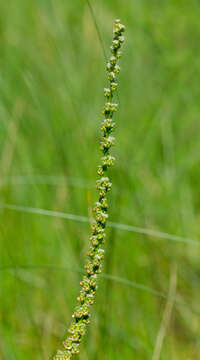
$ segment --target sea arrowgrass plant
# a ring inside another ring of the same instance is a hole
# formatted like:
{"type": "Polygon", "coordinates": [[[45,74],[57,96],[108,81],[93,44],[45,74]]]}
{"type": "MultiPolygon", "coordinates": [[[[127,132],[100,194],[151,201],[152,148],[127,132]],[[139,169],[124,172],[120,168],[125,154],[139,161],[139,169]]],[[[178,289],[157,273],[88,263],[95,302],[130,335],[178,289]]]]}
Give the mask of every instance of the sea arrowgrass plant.
{"type": "Polygon", "coordinates": [[[81,287],[80,293],[77,299],[78,303],[72,316],[72,321],[68,331],[68,336],[63,342],[63,346],[64,350],[58,350],[56,355],[54,356],[54,360],[70,360],[72,356],[79,353],[79,347],[83,337],[86,332],[86,328],[89,323],[90,313],[90,307],[94,302],[95,293],[97,288],[97,278],[99,273],[101,273],[102,263],[104,256],[104,252],[103,245],[105,241],[105,230],[108,217],[108,212],[107,193],[110,191],[112,184],[106,175],[107,171],[114,163],[114,157],[110,154],[110,150],[114,143],[114,138],[111,134],[115,126],[113,119],[113,116],[117,109],[118,104],[113,103],[113,97],[118,85],[116,78],[120,71],[120,67],[117,63],[121,55],[120,49],[124,39],[123,35],[125,28],[121,23],[119,19],[116,19],[114,24],[113,39],[111,47],[111,55],[106,67],[108,75],[109,87],[104,89],[104,94],[106,101],[103,111],[104,119],[101,128],[103,136],[100,145],[100,149],[102,153],[101,163],[98,167],[98,171],[97,171],[99,178],[96,183],[96,187],[98,191],[98,200],[96,203],[94,208],[95,220],[92,225],[92,234],[90,238],[90,248],[88,254],[88,261],[85,267],[86,271],[85,275],[80,283],[81,287]]]}

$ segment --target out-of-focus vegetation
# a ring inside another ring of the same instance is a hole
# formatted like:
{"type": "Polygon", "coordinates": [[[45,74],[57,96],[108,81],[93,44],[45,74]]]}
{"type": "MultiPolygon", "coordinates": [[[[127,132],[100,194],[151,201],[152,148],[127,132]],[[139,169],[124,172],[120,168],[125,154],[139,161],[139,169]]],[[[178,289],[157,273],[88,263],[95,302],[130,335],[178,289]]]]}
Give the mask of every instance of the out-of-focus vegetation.
{"type": "Polygon", "coordinates": [[[0,190],[1,194],[0,227],[0,356],[1,360],[48,359],[56,349],[69,323],[79,290],[79,284],[88,246],[89,224],[39,213],[26,212],[28,208],[44,209],[91,218],[91,209],[96,197],[95,183],[99,152],[98,146],[105,81],[105,61],[102,46],[108,49],[113,21],[118,16],[127,27],[119,90],[120,110],[116,118],[117,123],[115,155],[117,164],[110,174],[114,185],[110,201],[110,221],[173,234],[196,242],[152,236],[113,227],[108,228],[104,274],[100,282],[88,335],[81,349],[79,360],[152,359],[157,339],[163,320],[171,278],[177,277],[173,307],[166,328],[160,359],[191,360],[200,358],[200,313],[199,309],[200,295],[199,229],[200,207],[199,165],[200,121],[200,25],[200,5],[197,0],[149,1],[91,0],[94,18],[86,0],[8,1],[0,3],[0,190]],[[5,203],[22,207],[20,211],[5,208],[5,203]],[[96,20],[101,33],[102,45],[95,24],[96,20]]]}

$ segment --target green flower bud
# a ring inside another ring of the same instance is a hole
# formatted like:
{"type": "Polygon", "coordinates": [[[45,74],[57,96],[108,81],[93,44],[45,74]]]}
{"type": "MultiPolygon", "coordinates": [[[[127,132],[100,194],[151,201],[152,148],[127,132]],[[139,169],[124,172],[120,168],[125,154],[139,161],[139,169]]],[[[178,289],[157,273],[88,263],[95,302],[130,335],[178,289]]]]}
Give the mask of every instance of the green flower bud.
{"type": "Polygon", "coordinates": [[[119,36],[118,38],[120,43],[123,43],[125,39],[124,40],[124,36],[119,36]]]}
{"type": "Polygon", "coordinates": [[[62,351],[58,350],[58,351],[54,358],[56,360],[70,360],[71,358],[71,351],[62,351]]]}
{"type": "MultiPolygon", "coordinates": [[[[84,320],[88,320],[89,316],[89,310],[87,305],[79,305],[81,306],[77,306],[73,315],[73,316],[76,320],[76,322],[80,320],[81,318],[84,322],[84,320]]],[[[88,266],[92,264],[87,264],[88,266]]]]}
{"type": "Polygon", "coordinates": [[[100,202],[96,202],[95,206],[93,210],[95,212],[97,212],[101,210],[101,203],[100,202]]]}
{"type": "Polygon", "coordinates": [[[100,199],[105,197],[107,192],[105,189],[101,189],[99,192],[99,195],[100,199]]]}
{"type": "Polygon", "coordinates": [[[93,275],[95,272],[94,273],[93,265],[90,263],[89,263],[85,265],[85,268],[87,272],[89,275],[93,275]]]}
{"type": "Polygon", "coordinates": [[[119,85],[115,82],[111,82],[110,87],[111,85],[111,91],[113,92],[117,89],[117,85],[119,85]]]}
{"type": "Polygon", "coordinates": [[[118,49],[120,46],[120,40],[119,39],[115,39],[115,41],[114,39],[112,43],[113,49],[118,49]]]}
{"type": "Polygon", "coordinates": [[[116,78],[116,76],[114,72],[110,72],[108,75],[108,80],[112,82],[114,82],[116,78]]]}
{"type": "Polygon", "coordinates": [[[91,244],[96,247],[97,246],[99,245],[99,241],[96,235],[92,235],[90,238],[91,244]]]}
{"type": "Polygon", "coordinates": [[[102,198],[100,203],[101,205],[101,209],[105,212],[107,212],[108,208],[107,198],[106,200],[106,198],[102,198]]]}
{"type": "Polygon", "coordinates": [[[105,168],[112,166],[113,166],[115,159],[113,156],[108,155],[103,157],[102,158],[102,164],[104,168],[107,167],[105,168]]]}
{"type": "Polygon", "coordinates": [[[86,302],[89,306],[94,304],[94,294],[86,294],[86,302]]]}
{"type": "Polygon", "coordinates": [[[81,336],[85,335],[86,331],[86,326],[83,322],[82,324],[76,324],[76,330],[79,335],[80,336],[81,336]]]}
{"type": "Polygon", "coordinates": [[[113,67],[111,63],[108,62],[106,65],[106,68],[108,72],[112,71],[112,67],[113,67]]]}
{"type": "Polygon", "coordinates": [[[103,210],[105,212],[107,211],[108,207],[107,199],[106,198],[102,198],[104,199],[101,199],[101,201],[96,202],[96,206],[94,208],[94,212],[98,213],[98,212],[103,210]]]}
{"type": "Polygon", "coordinates": [[[76,333],[69,337],[69,341],[70,340],[73,342],[79,343],[80,339],[80,335],[77,333],[76,333]]]}
{"type": "MultiPolygon", "coordinates": [[[[96,188],[100,190],[104,190],[109,191],[111,189],[112,183],[110,182],[108,177],[102,177],[101,179],[96,181],[96,188]]],[[[105,161],[110,162],[108,161],[113,161],[113,157],[111,156],[105,156],[105,161]]]]}
{"type": "Polygon", "coordinates": [[[103,212],[98,212],[96,216],[96,221],[99,223],[104,225],[106,223],[108,216],[108,214],[106,214],[103,212]]]}
{"type": "Polygon", "coordinates": [[[113,131],[113,130],[115,126],[115,122],[112,121],[112,119],[105,119],[102,124],[101,129],[105,134],[108,134],[113,131]]]}
{"type": "Polygon", "coordinates": [[[101,165],[97,167],[99,168],[98,169],[97,172],[99,176],[103,176],[104,175],[104,171],[101,165]]]}
{"type": "Polygon", "coordinates": [[[65,349],[67,350],[71,350],[72,348],[72,342],[69,338],[67,339],[63,342],[63,344],[65,349]]]}
{"type": "Polygon", "coordinates": [[[77,296],[77,300],[81,303],[84,303],[86,294],[86,292],[82,291],[80,291],[80,293],[78,297],[77,296]]]}
{"type": "Polygon", "coordinates": [[[117,59],[119,59],[120,58],[122,53],[120,53],[122,52],[118,50],[116,54],[117,59]]]}
{"type": "Polygon", "coordinates": [[[82,290],[82,291],[86,292],[90,290],[90,281],[89,280],[85,275],[83,279],[80,283],[82,290]]]}
{"type": "Polygon", "coordinates": [[[104,96],[106,97],[110,97],[111,95],[111,90],[108,88],[104,88],[104,96]]]}
{"type": "Polygon", "coordinates": [[[111,136],[110,136],[106,138],[103,138],[105,139],[101,142],[100,147],[100,148],[104,153],[108,152],[108,151],[111,147],[112,145],[113,147],[115,138],[111,136]]]}
{"type": "Polygon", "coordinates": [[[115,65],[113,71],[115,74],[119,74],[120,70],[120,66],[119,65],[115,65]]]}
{"type": "Polygon", "coordinates": [[[72,351],[71,349],[72,354],[78,354],[79,352],[79,343],[73,343],[72,346],[72,351]]]}
{"type": "Polygon", "coordinates": [[[93,235],[96,235],[102,232],[102,230],[97,223],[93,223],[95,224],[92,224],[92,229],[93,235]]]}
{"type": "Polygon", "coordinates": [[[119,104],[115,104],[113,103],[107,102],[104,107],[103,112],[104,115],[109,116],[110,114],[110,116],[114,113],[112,112],[116,112],[118,105],[119,104]]]}
{"type": "Polygon", "coordinates": [[[115,22],[114,33],[115,35],[119,35],[123,32],[125,31],[125,26],[120,23],[120,20],[119,22],[115,22]]]}
{"type": "Polygon", "coordinates": [[[110,59],[110,63],[111,65],[115,65],[117,61],[117,60],[116,56],[111,56],[110,59]]]}

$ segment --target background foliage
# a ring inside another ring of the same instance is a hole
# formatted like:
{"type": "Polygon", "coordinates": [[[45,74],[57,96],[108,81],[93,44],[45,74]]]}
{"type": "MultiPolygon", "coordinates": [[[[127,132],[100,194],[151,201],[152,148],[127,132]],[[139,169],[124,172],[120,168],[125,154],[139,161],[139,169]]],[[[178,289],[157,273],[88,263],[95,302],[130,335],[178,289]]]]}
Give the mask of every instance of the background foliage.
{"type": "Polygon", "coordinates": [[[199,28],[200,5],[198,0],[149,1],[91,0],[92,13],[87,1],[35,0],[7,1],[0,4],[0,188],[1,196],[0,253],[0,358],[4,360],[47,359],[53,354],[69,323],[79,289],[79,282],[88,247],[89,224],[25,211],[29,208],[44,209],[91,217],[91,206],[96,199],[95,180],[99,154],[98,143],[100,135],[101,112],[104,101],[103,89],[106,84],[105,63],[102,46],[109,50],[113,20],[118,16],[127,27],[119,90],[120,110],[117,116],[116,146],[114,152],[117,159],[115,168],[111,172],[114,186],[110,201],[110,220],[116,222],[177,235],[198,242],[173,241],[169,239],[110,227],[108,231],[104,276],[101,280],[89,332],[79,356],[80,360],[93,359],[151,359],[162,321],[167,298],[170,281],[175,271],[177,278],[175,301],[160,358],[164,360],[173,359],[192,360],[200,357],[199,284],[200,269],[198,240],[200,235],[199,223],[200,213],[199,161],[200,107],[200,65],[199,28]],[[5,203],[25,207],[24,212],[5,208],[5,203]],[[98,25],[103,43],[99,39],[95,21],[98,25]]]}

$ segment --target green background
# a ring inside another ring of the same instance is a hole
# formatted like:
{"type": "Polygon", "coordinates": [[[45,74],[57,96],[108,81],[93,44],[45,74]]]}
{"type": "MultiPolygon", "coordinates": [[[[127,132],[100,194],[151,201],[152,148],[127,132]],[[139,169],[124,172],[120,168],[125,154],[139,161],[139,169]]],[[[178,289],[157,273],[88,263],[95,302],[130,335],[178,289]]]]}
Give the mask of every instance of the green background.
{"type": "Polygon", "coordinates": [[[116,118],[116,145],[113,151],[117,163],[110,173],[114,188],[109,198],[110,221],[172,234],[196,241],[149,235],[112,227],[108,227],[104,273],[100,280],[96,302],[92,310],[91,324],[77,360],[152,359],[158,337],[164,325],[165,338],[162,344],[160,360],[195,360],[200,358],[200,263],[199,259],[200,249],[200,188],[199,183],[200,131],[200,3],[196,0],[147,1],[143,0],[91,0],[90,5],[84,0],[65,1],[61,0],[7,0],[0,3],[0,220],[0,360],[36,360],[49,359],[58,347],[69,323],[79,290],[79,283],[87,252],[90,227],[88,223],[34,213],[29,208],[46,209],[91,218],[93,204],[96,199],[95,181],[100,155],[98,146],[104,101],[103,88],[107,85],[103,46],[108,56],[114,18],[119,18],[126,26],[126,40],[121,61],[119,96],[120,108],[116,118]],[[171,303],[173,309],[165,325],[164,316],[171,303]],[[16,205],[20,211],[6,208],[6,204],[16,205]],[[168,293],[174,291],[175,300],[170,303],[168,293]],[[177,277],[177,285],[172,288],[177,277]]]}

